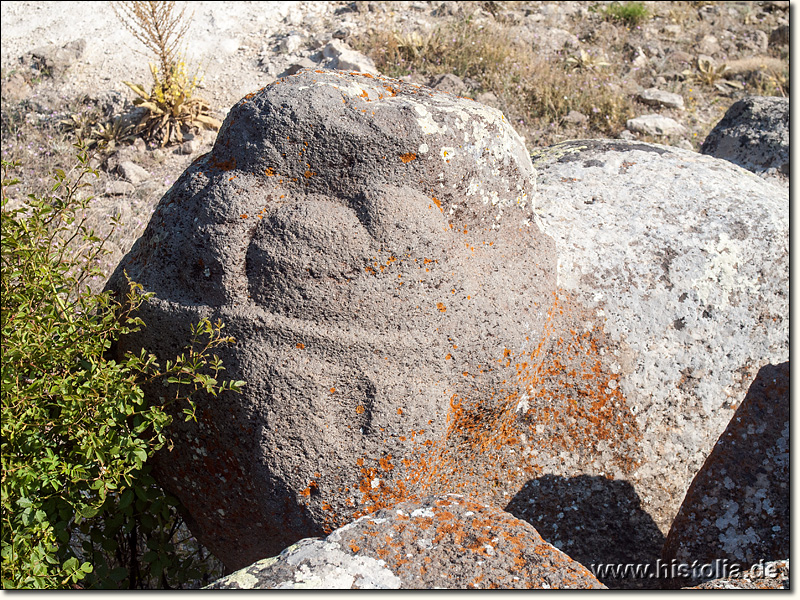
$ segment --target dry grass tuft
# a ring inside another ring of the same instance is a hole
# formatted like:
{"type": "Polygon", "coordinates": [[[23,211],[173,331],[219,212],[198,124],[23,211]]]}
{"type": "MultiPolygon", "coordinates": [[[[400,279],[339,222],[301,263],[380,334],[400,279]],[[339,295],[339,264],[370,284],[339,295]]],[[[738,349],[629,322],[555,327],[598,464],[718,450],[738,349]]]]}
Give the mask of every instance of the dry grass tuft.
{"type": "Polygon", "coordinates": [[[580,112],[588,117],[587,124],[599,134],[612,135],[625,127],[626,120],[634,115],[632,100],[614,83],[622,78],[616,66],[584,52],[574,57],[565,58],[562,54],[542,55],[509,33],[509,28],[491,21],[477,26],[468,19],[458,19],[445,23],[429,33],[400,33],[388,31],[376,31],[355,40],[354,45],[372,58],[381,72],[393,78],[413,74],[429,77],[451,72],[469,83],[475,95],[490,92],[497,98],[496,104],[514,124],[519,131],[536,138],[537,145],[563,140],[564,136],[556,136],[555,132],[563,123],[563,119],[572,111],[580,112]]]}

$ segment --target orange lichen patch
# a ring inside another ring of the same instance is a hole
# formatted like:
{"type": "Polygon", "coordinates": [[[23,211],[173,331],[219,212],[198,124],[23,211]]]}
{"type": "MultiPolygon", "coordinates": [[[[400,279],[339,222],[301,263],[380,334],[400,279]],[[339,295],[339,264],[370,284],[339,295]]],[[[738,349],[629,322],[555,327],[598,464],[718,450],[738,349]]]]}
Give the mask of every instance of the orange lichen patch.
{"type": "Polygon", "coordinates": [[[271,177],[275,175],[273,168],[269,167],[265,169],[265,175],[269,177],[271,177]]]}
{"type": "Polygon", "coordinates": [[[305,497],[308,497],[313,493],[311,492],[318,489],[318,485],[315,481],[311,481],[308,486],[303,490],[299,494],[305,497]]]}
{"type": "Polygon", "coordinates": [[[296,348],[301,349],[305,349],[305,345],[301,342],[297,342],[299,343],[296,343],[296,348]]]}
{"type": "Polygon", "coordinates": [[[304,174],[305,179],[306,178],[310,178],[316,175],[316,172],[314,172],[310,170],[306,170],[304,174]]]}
{"type": "Polygon", "coordinates": [[[394,465],[392,465],[390,461],[392,457],[391,455],[387,455],[387,456],[382,458],[378,461],[381,468],[385,471],[390,471],[394,469],[394,465]]]}
{"type": "Polygon", "coordinates": [[[329,391],[332,394],[336,392],[336,391],[335,387],[331,387],[329,391]]]}
{"type": "Polygon", "coordinates": [[[446,312],[446,307],[443,303],[439,302],[436,304],[438,310],[442,312],[446,312]]]}
{"type": "Polygon", "coordinates": [[[248,218],[248,214],[242,214],[239,216],[243,219],[247,219],[248,218]]]}
{"type": "Polygon", "coordinates": [[[356,408],[356,413],[359,414],[359,415],[364,413],[365,411],[365,407],[362,405],[358,405],[356,408]]]}
{"type": "MultiPolygon", "coordinates": [[[[485,391],[471,398],[469,393],[452,394],[443,433],[426,438],[422,429],[394,437],[406,448],[396,464],[389,462],[389,458],[358,458],[360,502],[340,514],[335,510],[329,511],[331,522],[344,523],[399,502],[443,491],[453,491],[488,500],[542,473],[536,461],[539,452],[553,457],[564,451],[575,453],[588,460],[612,450],[612,462],[629,473],[636,465],[634,449],[641,433],[620,392],[618,376],[606,370],[599,352],[599,328],[588,333],[574,330],[559,337],[557,333],[568,329],[563,326],[564,307],[571,306],[554,297],[541,340],[530,352],[516,352],[513,348],[503,348],[496,359],[508,373],[487,399],[485,391]]],[[[465,381],[479,383],[484,374],[497,370],[476,366],[474,375],[464,371],[465,381]]],[[[444,313],[444,304],[436,305],[444,313]]]]}
{"type": "Polygon", "coordinates": [[[399,156],[400,160],[404,163],[407,163],[412,161],[416,159],[417,158],[417,154],[409,152],[410,153],[403,154],[399,156]]]}
{"type": "Polygon", "coordinates": [[[449,353],[445,356],[445,360],[450,360],[452,359],[452,355],[449,353]]]}

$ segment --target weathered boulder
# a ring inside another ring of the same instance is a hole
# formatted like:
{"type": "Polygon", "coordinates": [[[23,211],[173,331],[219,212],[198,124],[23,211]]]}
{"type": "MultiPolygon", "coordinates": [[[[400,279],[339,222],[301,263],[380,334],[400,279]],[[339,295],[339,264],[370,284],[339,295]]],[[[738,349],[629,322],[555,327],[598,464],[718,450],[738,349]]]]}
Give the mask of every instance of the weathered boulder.
{"type": "Polygon", "coordinates": [[[789,422],[789,362],[778,365],[769,365],[762,368],[730,422],[692,482],[668,535],[663,551],[664,561],[711,563],[722,559],[727,568],[736,565],[743,572],[759,562],[779,560],[789,554],[789,422]]]}
{"type": "Polygon", "coordinates": [[[458,96],[465,96],[468,90],[467,86],[462,79],[451,73],[443,74],[431,77],[428,82],[428,86],[437,91],[449,93],[458,96]]]}
{"type": "Polygon", "coordinates": [[[353,49],[345,42],[339,39],[331,39],[321,51],[324,59],[321,65],[324,69],[341,70],[366,73],[374,75],[380,75],[373,61],[365,55],[353,49]]]}
{"type": "Polygon", "coordinates": [[[679,94],[664,91],[657,88],[648,88],[637,93],[637,99],[645,104],[657,106],[664,106],[679,109],[684,109],[684,102],[683,97],[679,94]]]}
{"type": "Polygon", "coordinates": [[[789,98],[752,96],[738,101],[730,107],[723,118],[710,133],[702,145],[701,153],[730,161],[761,176],[775,178],[788,183],[790,165],[789,160],[789,98]]]}
{"type": "Polygon", "coordinates": [[[68,43],[62,46],[52,44],[36,48],[21,58],[22,62],[30,65],[33,71],[38,71],[42,76],[61,77],[71,65],[81,58],[86,47],[86,40],[81,38],[68,43]]]}
{"type": "Polygon", "coordinates": [[[790,41],[789,26],[790,25],[787,24],[781,25],[771,31],[768,40],[768,46],[788,46],[790,41]]]}
{"type": "Polygon", "coordinates": [[[541,473],[575,480],[578,474],[625,479],[633,485],[643,508],[666,535],[690,484],[761,365],[788,361],[788,238],[789,233],[787,191],[725,161],[657,144],[587,140],[563,143],[533,153],[540,195],[536,202],[538,223],[557,243],[559,295],[582,307],[584,318],[576,307],[574,330],[553,324],[554,335],[541,351],[542,361],[530,370],[533,387],[519,413],[530,423],[524,452],[541,473]]]}
{"type": "Polygon", "coordinates": [[[566,50],[575,50],[579,48],[580,44],[578,37],[574,34],[566,30],[552,27],[536,26],[531,27],[535,51],[545,54],[554,54],[563,52],[566,50]]]}
{"type": "Polygon", "coordinates": [[[211,152],[195,161],[159,203],[146,230],[109,281],[112,290],[125,288],[124,271],[155,296],[141,310],[147,329],[120,342],[119,352],[144,346],[166,359],[187,343],[190,324],[203,317],[222,320],[239,343],[221,353],[227,376],[248,382],[244,394],[199,399],[199,423],[176,423],[170,431],[176,448],[155,457],[159,481],[179,497],[189,511],[193,533],[232,569],[277,553],[299,539],[323,533],[364,514],[428,490],[453,491],[455,482],[474,481],[476,486],[504,493],[470,465],[472,458],[460,451],[465,439],[481,444],[463,425],[488,433],[509,399],[523,394],[525,385],[509,358],[537,348],[553,304],[555,257],[553,243],[533,223],[534,174],[524,144],[498,110],[423,87],[370,75],[306,70],[247,96],[230,111],[211,152]]]}
{"type": "Polygon", "coordinates": [[[129,160],[118,163],[117,172],[121,175],[123,179],[135,185],[143,182],[150,178],[150,173],[140,166],[129,160]]]}
{"type": "Polygon", "coordinates": [[[338,589],[544,589],[601,589],[605,587],[586,568],[544,541],[533,526],[497,508],[489,507],[456,495],[445,495],[414,502],[404,502],[361,518],[336,530],[324,539],[305,539],[288,548],[279,556],[263,560],[214,582],[209,589],[280,589],[315,588],[338,589]]]}
{"type": "Polygon", "coordinates": [[[627,120],[626,125],[628,130],[640,133],[656,136],[664,136],[681,135],[686,133],[686,128],[672,118],[656,114],[648,114],[627,120]]]}

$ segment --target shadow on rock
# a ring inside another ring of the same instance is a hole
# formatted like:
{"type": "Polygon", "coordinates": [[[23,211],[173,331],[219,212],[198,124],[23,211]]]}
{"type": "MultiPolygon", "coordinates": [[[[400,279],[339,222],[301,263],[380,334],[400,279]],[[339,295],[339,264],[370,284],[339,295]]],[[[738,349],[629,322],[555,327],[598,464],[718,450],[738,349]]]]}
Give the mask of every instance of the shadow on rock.
{"type": "Polygon", "coordinates": [[[641,507],[640,498],[631,484],[623,480],[609,480],[604,477],[583,475],[569,478],[546,475],[530,481],[519,491],[504,510],[532,524],[543,538],[594,572],[599,580],[612,589],[656,589],[660,586],[655,578],[634,577],[632,573],[618,574],[612,572],[604,573],[596,568],[601,565],[637,565],[652,565],[658,559],[665,538],[651,517],[641,507]]]}
{"type": "MultiPolygon", "coordinates": [[[[781,561],[790,555],[790,367],[787,361],[777,365],[768,364],[760,369],[744,399],[691,484],[671,528],[662,552],[663,562],[685,564],[697,562],[704,568],[678,575],[666,584],[671,588],[684,587],[713,579],[732,577],[735,571],[762,570],[764,561],[781,561]]],[[[779,584],[777,572],[769,577],[775,585],[779,584]]]]}

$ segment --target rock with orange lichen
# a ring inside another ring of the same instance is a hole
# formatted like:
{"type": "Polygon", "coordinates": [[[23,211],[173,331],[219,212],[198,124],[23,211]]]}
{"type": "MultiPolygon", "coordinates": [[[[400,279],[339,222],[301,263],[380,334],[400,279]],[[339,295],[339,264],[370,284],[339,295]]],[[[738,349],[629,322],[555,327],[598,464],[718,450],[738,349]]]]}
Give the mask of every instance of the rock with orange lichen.
{"type": "Polygon", "coordinates": [[[282,589],[313,588],[336,589],[601,589],[605,587],[584,567],[542,539],[533,526],[499,509],[474,502],[459,495],[432,496],[416,502],[405,502],[363,517],[335,531],[323,540],[305,539],[287,549],[279,556],[262,560],[215,582],[210,589],[282,589]]]}
{"type": "MultiPolygon", "coordinates": [[[[778,560],[789,555],[790,546],[789,463],[789,407],[790,403],[789,366],[787,362],[780,365],[769,365],[762,368],[743,401],[693,481],[673,523],[662,552],[664,561],[708,564],[719,561],[744,571],[760,562],[778,560]]],[[[696,581],[702,577],[702,573],[689,574],[696,581]]],[[[676,580],[673,585],[686,585],[682,580],[676,580]]]]}
{"type": "MultiPolygon", "coordinates": [[[[166,361],[188,342],[189,324],[203,317],[222,320],[237,344],[220,352],[226,376],[248,382],[243,394],[198,399],[198,423],[176,420],[170,431],[175,448],[154,458],[158,481],[181,499],[188,512],[193,533],[233,570],[278,552],[299,539],[327,532],[357,517],[432,489],[450,491],[458,486],[461,436],[479,434],[525,390],[513,357],[535,352],[553,306],[555,259],[553,244],[532,221],[535,175],[522,140],[500,112],[472,101],[400,81],[362,73],[304,70],[243,98],[228,114],[212,151],[194,162],[159,203],[146,230],[109,281],[111,289],[125,290],[124,271],[154,296],[139,311],[148,328],[121,341],[119,351],[147,347],[166,361]]],[[[158,385],[147,392],[153,399],[165,393],[158,385]]],[[[484,488],[485,476],[473,477],[484,488]]]]}

